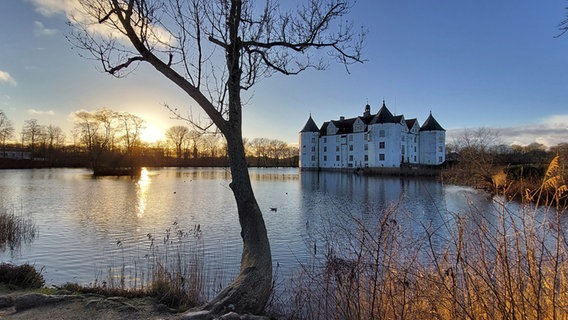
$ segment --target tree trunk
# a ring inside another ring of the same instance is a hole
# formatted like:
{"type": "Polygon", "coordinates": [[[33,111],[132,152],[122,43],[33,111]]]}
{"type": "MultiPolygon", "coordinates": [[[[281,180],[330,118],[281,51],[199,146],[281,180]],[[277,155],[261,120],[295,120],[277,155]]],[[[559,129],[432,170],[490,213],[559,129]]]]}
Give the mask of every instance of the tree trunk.
{"type": "Polygon", "coordinates": [[[233,282],[204,307],[214,314],[222,314],[233,310],[239,313],[247,313],[258,314],[262,312],[269,298],[272,287],[272,263],[270,246],[263,217],[254,195],[249,176],[241,134],[232,135],[226,135],[232,179],[230,186],[234,194],[237,205],[243,243],[240,272],[233,282]]]}
{"type": "Polygon", "coordinates": [[[205,308],[210,310],[214,314],[218,314],[233,310],[239,313],[247,313],[258,314],[262,312],[269,298],[272,286],[272,263],[270,246],[263,217],[254,195],[250,180],[242,136],[242,106],[240,97],[242,72],[240,63],[241,45],[239,30],[242,2],[237,0],[231,2],[230,13],[227,20],[230,43],[226,48],[226,59],[229,78],[227,82],[229,118],[225,126],[220,127],[226,139],[232,178],[231,186],[237,205],[243,243],[240,272],[233,282],[208,304],[205,308]]]}

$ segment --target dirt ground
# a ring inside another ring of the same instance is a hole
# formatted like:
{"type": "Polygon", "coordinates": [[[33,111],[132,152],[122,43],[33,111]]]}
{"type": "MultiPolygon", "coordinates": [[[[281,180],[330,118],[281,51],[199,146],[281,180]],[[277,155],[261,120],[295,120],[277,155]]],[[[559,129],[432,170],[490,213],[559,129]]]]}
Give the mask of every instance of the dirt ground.
{"type": "Polygon", "coordinates": [[[129,319],[140,319],[144,320],[157,319],[171,319],[176,317],[173,311],[150,298],[138,298],[106,297],[95,295],[75,295],[67,294],[45,295],[41,293],[26,291],[10,291],[0,288],[0,319],[59,319],[63,320],[80,319],[101,319],[106,320],[129,319]]]}

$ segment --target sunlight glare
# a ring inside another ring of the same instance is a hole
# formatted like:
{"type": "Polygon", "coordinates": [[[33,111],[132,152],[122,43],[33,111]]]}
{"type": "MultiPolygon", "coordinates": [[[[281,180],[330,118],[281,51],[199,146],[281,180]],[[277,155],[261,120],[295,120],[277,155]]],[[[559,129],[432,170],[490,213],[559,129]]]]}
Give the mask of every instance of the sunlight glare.
{"type": "Polygon", "coordinates": [[[160,128],[154,124],[152,123],[147,122],[146,125],[141,134],[141,137],[142,141],[149,143],[154,143],[161,140],[165,140],[165,138],[164,131],[160,128]]]}
{"type": "Polygon", "coordinates": [[[139,179],[137,183],[138,209],[138,213],[137,214],[139,218],[143,216],[146,210],[147,194],[151,181],[147,170],[144,166],[141,170],[141,174],[139,179]]]}

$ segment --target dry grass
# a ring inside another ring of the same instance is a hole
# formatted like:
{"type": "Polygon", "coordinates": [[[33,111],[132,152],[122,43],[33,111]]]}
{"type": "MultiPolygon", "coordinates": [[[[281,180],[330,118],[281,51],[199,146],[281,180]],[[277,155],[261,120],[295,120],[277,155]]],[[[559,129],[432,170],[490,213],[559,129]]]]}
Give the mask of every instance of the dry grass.
{"type": "Polygon", "coordinates": [[[24,288],[41,288],[45,282],[43,277],[41,273],[43,270],[37,271],[34,266],[28,264],[20,265],[19,266],[10,264],[2,263],[0,266],[0,283],[6,284],[9,288],[13,289],[24,288]]]}
{"type": "Polygon", "coordinates": [[[123,260],[118,266],[109,266],[105,273],[88,286],[82,286],[75,284],[67,284],[63,287],[69,290],[113,296],[137,297],[146,296],[154,297],[160,302],[179,310],[183,310],[203,304],[214,293],[211,289],[213,281],[205,269],[205,255],[202,239],[202,232],[198,225],[186,230],[174,223],[173,227],[167,230],[163,236],[157,237],[151,234],[147,234],[147,250],[144,256],[129,262],[123,260]]]}
{"type": "MultiPolygon", "coordinates": [[[[510,206],[507,202],[495,203],[493,210],[477,209],[473,203],[468,212],[456,213],[444,217],[443,227],[422,225],[423,232],[420,236],[396,222],[400,214],[395,206],[383,213],[374,221],[354,217],[345,212],[343,221],[336,226],[326,245],[327,252],[321,260],[315,256],[312,263],[305,265],[290,288],[290,300],[283,313],[290,319],[568,319],[568,246],[563,219],[565,208],[558,207],[558,197],[564,196],[565,184],[555,177],[553,161],[541,187],[552,195],[546,207],[540,204],[510,206]]],[[[542,197],[542,192],[536,189],[533,193],[542,197]]]]}
{"type": "Polygon", "coordinates": [[[8,248],[11,250],[16,250],[23,243],[29,243],[34,239],[37,234],[37,229],[34,223],[30,220],[25,218],[21,215],[15,214],[14,210],[9,210],[1,206],[0,207],[0,253],[8,248]]]}

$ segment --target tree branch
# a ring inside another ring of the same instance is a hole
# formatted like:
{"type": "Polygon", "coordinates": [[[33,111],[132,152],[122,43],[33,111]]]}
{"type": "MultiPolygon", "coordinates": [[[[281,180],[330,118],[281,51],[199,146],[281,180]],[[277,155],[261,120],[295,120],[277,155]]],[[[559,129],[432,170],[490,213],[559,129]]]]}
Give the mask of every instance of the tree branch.
{"type": "Polygon", "coordinates": [[[130,65],[131,64],[136,61],[145,61],[144,57],[140,56],[136,56],[130,58],[125,62],[109,69],[105,68],[105,71],[113,75],[119,71],[123,69],[128,68],[130,65]]]}

